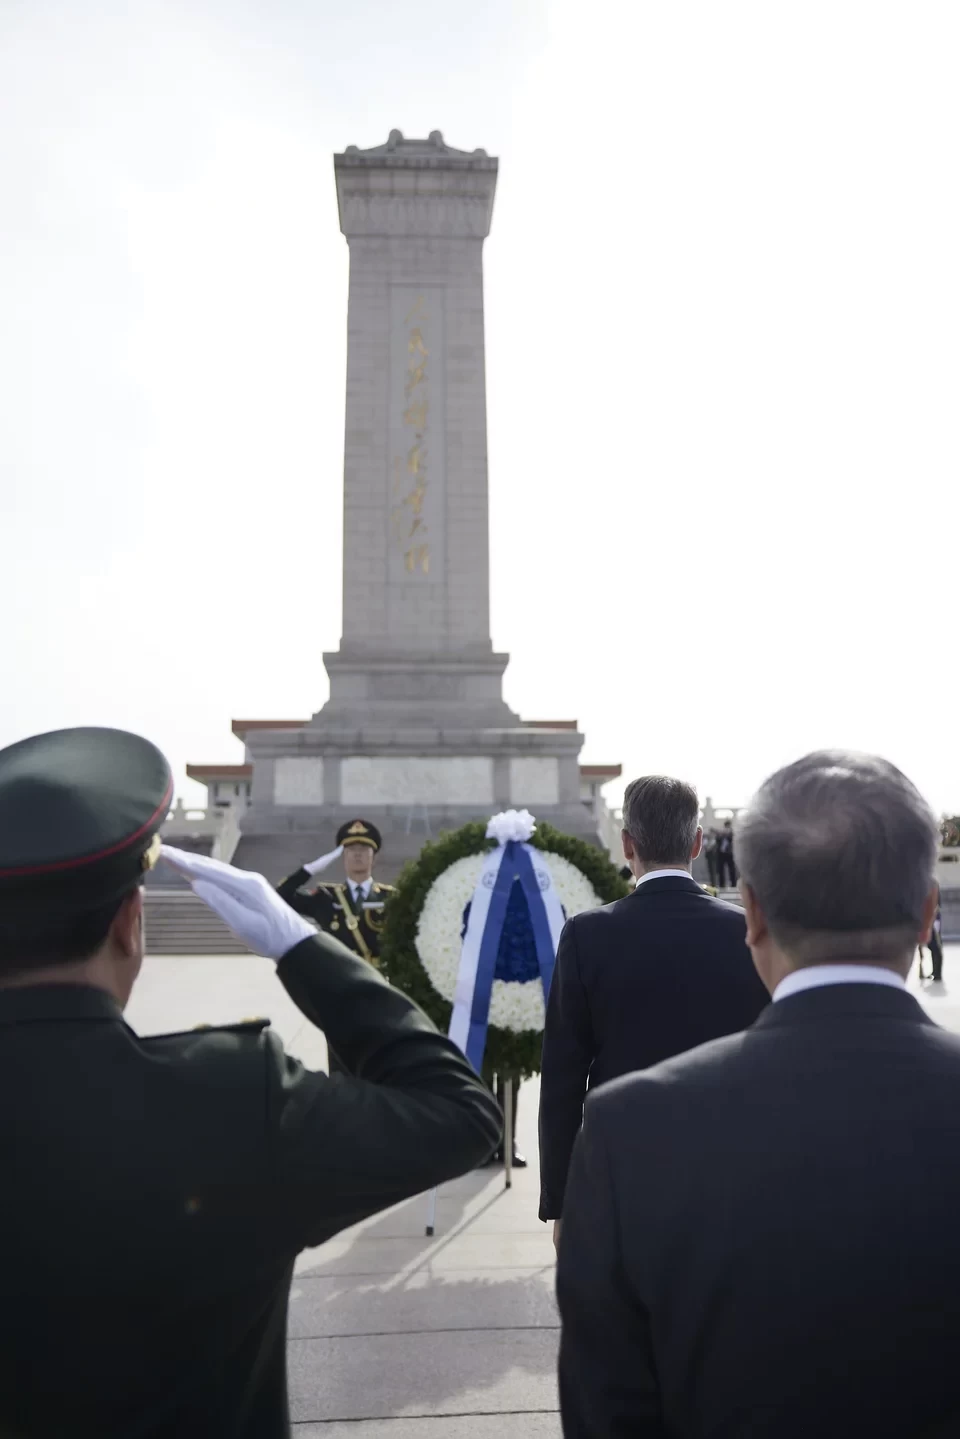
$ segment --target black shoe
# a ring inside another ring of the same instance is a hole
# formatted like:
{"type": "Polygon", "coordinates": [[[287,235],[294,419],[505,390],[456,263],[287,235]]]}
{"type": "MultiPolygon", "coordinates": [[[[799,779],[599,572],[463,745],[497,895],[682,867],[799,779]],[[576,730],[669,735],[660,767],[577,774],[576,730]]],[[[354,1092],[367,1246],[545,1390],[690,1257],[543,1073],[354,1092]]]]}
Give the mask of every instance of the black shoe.
{"type": "MultiPolygon", "coordinates": [[[[504,1161],[504,1154],[502,1150],[497,1150],[489,1158],[482,1167],[499,1167],[503,1165],[504,1161]]],[[[528,1162],[525,1157],[515,1152],[513,1159],[513,1167],[522,1169],[528,1167],[528,1162]]]]}
{"type": "Polygon", "coordinates": [[[524,1169],[528,1167],[528,1162],[526,1158],[517,1152],[514,1152],[513,1159],[513,1168],[524,1169]]]}

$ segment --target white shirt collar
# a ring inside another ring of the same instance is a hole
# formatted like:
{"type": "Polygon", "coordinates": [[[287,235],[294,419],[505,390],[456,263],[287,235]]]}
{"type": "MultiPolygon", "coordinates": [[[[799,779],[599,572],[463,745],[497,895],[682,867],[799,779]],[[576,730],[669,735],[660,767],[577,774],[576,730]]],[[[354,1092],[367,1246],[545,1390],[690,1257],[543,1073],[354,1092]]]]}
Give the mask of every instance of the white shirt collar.
{"type": "Polygon", "coordinates": [[[801,992],[819,987],[842,984],[871,984],[906,989],[906,983],[901,976],[886,968],[862,964],[837,963],[809,966],[792,972],[782,980],[773,993],[772,1000],[776,1002],[801,992]]]}
{"type": "Polygon", "coordinates": [[[692,877],[689,871],[675,868],[657,870],[645,873],[636,880],[637,887],[650,880],[668,877],[676,877],[690,880],[692,877]]]}
{"type": "Polygon", "coordinates": [[[372,881],[368,880],[362,883],[357,883],[353,881],[349,881],[352,895],[355,900],[359,897],[365,900],[368,896],[372,881]]]}

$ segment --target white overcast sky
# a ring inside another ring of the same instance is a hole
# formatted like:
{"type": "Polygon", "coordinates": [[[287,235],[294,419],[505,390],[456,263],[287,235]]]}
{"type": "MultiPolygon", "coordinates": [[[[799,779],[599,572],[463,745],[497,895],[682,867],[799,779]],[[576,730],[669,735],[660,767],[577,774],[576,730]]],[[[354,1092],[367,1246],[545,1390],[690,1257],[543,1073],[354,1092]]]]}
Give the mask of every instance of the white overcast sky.
{"type": "Polygon", "coordinates": [[[231,717],[308,717],[327,696],[321,652],[338,646],[347,247],[338,230],[331,154],[383,142],[392,127],[500,155],[501,175],[486,263],[494,644],[512,653],[505,696],[527,718],[578,718],[587,737],[583,759],[683,774],[719,804],[742,802],[769,770],[813,747],[836,744],[879,751],[903,766],[938,807],[960,810],[957,560],[960,345],[960,9],[953,0],[419,0],[415,7],[392,0],[0,0],[0,745],[39,730],[89,722],[133,728],[156,739],[174,762],[240,759],[231,717]]]}

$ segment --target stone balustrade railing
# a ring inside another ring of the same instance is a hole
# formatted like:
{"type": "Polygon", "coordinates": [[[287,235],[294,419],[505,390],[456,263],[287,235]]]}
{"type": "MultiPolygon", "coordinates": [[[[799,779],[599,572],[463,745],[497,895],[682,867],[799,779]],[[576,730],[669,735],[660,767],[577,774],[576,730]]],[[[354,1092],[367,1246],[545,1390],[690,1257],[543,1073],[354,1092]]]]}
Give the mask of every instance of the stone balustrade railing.
{"type": "Polygon", "coordinates": [[[184,805],[183,800],[178,800],[170,811],[162,830],[163,837],[173,843],[180,837],[189,837],[193,839],[208,838],[212,841],[211,853],[213,857],[229,862],[232,858],[240,839],[239,814],[235,808],[196,807],[184,805]]]}

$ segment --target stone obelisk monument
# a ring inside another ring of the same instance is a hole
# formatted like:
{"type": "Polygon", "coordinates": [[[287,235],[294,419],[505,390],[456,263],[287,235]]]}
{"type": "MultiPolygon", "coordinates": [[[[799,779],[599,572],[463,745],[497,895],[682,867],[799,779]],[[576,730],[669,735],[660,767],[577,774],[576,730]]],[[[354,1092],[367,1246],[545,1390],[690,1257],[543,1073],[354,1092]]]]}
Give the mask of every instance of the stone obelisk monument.
{"type": "Polygon", "coordinates": [[[334,157],[340,221],[350,252],[344,487],[343,629],[340,649],[323,657],[330,683],[330,699],[307,724],[246,731],[247,758],[253,765],[252,802],[244,817],[238,862],[275,874],[329,847],[338,824],[359,813],[384,831],[383,874],[418,851],[427,836],[506,807],[525,807],[569,832],[596,839],[592,816],[580,800],[579,753],[583,739],[575,730],[525,725],[502,699],[502,677],[509,657],[492,649],[489,620],[488,493],[482,248],[490,229],[497,175],[497,159],[447,147],[438,131],[422,142],[393,131],[385,145],[334,157]]]}

